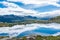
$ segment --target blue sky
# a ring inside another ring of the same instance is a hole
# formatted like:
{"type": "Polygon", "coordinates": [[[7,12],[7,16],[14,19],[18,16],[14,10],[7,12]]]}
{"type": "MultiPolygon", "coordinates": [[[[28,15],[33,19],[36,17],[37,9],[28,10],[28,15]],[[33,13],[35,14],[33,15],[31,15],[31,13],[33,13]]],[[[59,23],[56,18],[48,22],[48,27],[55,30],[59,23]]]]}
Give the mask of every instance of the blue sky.
{"type": "Polygon", "coordinates": [[[0,13],[2,13],[2,14],[0,14],[0,15],[14,14],[14,15],[23,15],[24,17],[26,15],[36,16],[39,17],[40,15],[43,15],[41,16],[42,17],[42,16],[46,16],[47,12],[50,17],[51,15],[56,15],[56,13],[58,13],[57,15],[60,15],[60,12],[59,11],[60,11],[60,0],[0,0],[0,10],[2,11],[0,13]],[[22,13],[20,13],[18,11],[22,11],[22,13]],[[33,15],[30,14],[32,13],[33,15]],[[5,12],[4,10],[6,10],[5,12]],[[17,11],[16,13],[15,11],[17,11]],[[37,14],[37,13],[39,13],[37,14]],[[54,13],[52,14],[52,13],[54,13]],[[16,9],[15,8],[16,8],[16,9]],[[8,10],[9,9],[9,10],[8,10]],[[3,11],[4,11],[4,12],[3,11]]]}
{"type": "Polygon", "coordinates": [[[0,3],[0,8],[5,8],[8,7],[4,5],[0,3]]]}
{"type": "MultiPolygon", "coordinates": [[[[40,7],[40,6],[36,8],[33,6],[36,6],[32,4],[28,4],[26,5],[20,2],[12,2],[14,3],[25,9],[29,9],[38,11],[39,12],[43,12],[56,10],[60,10],[60,7],[58,7],[51,5],[44,6],[40,7]]],[[[58,3],[60,3],[59,1],[58,3]]]]}

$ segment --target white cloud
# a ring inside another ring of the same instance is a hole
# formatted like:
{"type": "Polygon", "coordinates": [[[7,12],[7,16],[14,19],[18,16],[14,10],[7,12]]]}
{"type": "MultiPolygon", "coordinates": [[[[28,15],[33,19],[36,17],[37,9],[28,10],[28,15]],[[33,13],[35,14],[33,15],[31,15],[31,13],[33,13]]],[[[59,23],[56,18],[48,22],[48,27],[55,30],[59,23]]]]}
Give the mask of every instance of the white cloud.
{"type": "Polygon", "coordinates": [[[10,14],[19,15],[27,15],[25,14],[30,15],[27,13],[37,13],[35,11],[31,10],[24,9],[13,3],[5,2],[0,2],[1,3],[5,5],[6,6],[8,7],[6,8],[0,8],[0,12],[1,14],[0,15],[6,15],[10,14]]]}
{"type": "Polygon", "coordinates": [[[19,9],[19,6],[13,3],[11,3],[3,1],[4,2],[0,2],[1,3],[9,8],[17,8],[18,7],[19,9]]]}
{"type": "Polygon", "coordinates": [[[37,4],[41,6],[48,5],[52,5],[60,7],[60,6],[57,2],[60,0],[6,0],[9,1],[21,2],[25,4],[37,4]]]}
{"type": "Polygon", "coordinates": [[[44,12],[40,13],[32,10],[28,10],[20,8],[0,8],[0,15],[7,15],[12,14],[16,15],[20,16],[18,15],[22,16],[26,16],[30,15],[30,16],[43,17],[52,17],[59,16],[60,14],[60,10],[57,10],[49,12],[44,12]]]}
{"type": "Polygon", "coordinates": [[[41,17],[52,17],[59,16],[60,14],[60,10],[53,10],[55,11],[45,12],[39,13],[37,16],[41,15],[39,16],[41,17]]]}
{"type": "Polygon", "coordinates": [[[1,14],[0,15],[7,15],[11,14],[23,16],[32,15],[33,13],[33,16],[36,12],[32,10],[28,10],[20,8],[0,8],[0,12],[1,14]]]}
{"type": "MultiPolygon", "coordinates": [[[[4,2],[0,2],[1,3],[5,5],[6,6],[8,7],[6,8],[0,8],[0,15],[7,15],[11,14],[23,16],[28,16],[29,15],[39,17],[52,17],[53,15],[56,16],[60,15],[60,10],[56,10],[48,12],[38,12],[34,10],[29,10],[22,8],[19,6],[13,3],[2,1],[4,2]]],[[[54,0],[54,2],[55,2],[55,1],[54,0]]]]}

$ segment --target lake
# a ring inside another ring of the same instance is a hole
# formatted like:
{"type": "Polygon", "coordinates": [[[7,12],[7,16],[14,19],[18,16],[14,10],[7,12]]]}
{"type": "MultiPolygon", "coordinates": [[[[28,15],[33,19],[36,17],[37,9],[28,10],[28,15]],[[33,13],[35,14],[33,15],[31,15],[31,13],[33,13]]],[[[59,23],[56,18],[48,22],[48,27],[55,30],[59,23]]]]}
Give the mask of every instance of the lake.
{"type": "Polygon", "coordinates": [[[46,36],[51,35],[55,36],[60,35],[60,24],[55,23],[43,24],[31,23],[33,24],[20,25],[15,25],[11,27],[0,27],[0,36],[5,36],[16,37],[20,37],[30,35],[39,35],[46,36]]]}

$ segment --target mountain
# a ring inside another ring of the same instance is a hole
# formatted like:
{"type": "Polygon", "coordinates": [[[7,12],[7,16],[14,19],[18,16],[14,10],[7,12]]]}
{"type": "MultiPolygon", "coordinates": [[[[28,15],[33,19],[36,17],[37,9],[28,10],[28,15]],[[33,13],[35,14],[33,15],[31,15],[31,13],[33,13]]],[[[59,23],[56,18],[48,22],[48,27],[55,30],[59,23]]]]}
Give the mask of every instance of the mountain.
{"type": "Polygon", "coordinates": [[[59,23],[60,17],[60,16],[54,17],[53,18],[47,17],[42,18],[38,17],[30,16],[23,16],[11,15],[0,15],[0,22],[8,22],[6,23],[15,22],[20,22],[28,20],[36,20],[34,21],[39,20],[46,20],[54,22],[58,21],[59,23]]]}
{"type": "Polygon", "coordinates": [[[52,18],[47,17],[43,18],[41,18],[30,16],[22,16],[10,15],[2,15],[4,16],[0,15],[0,27],[5,27],[3,26],[8,27],[10,27],[18,24],[19,25],[24,24],[25,26],[25,24],[38,23],[45,23],[43,24],[52,23],[60,23],[60,16],[59,16],[52,18]]]}
{"type": "Polygon", "coordinates": [[[17,16],[13,15],[2,15],[4,16],[0,16],[0,22],[14,22],[15,20],[19,21],[18,20],[22,21],[20,20],[24,20],[24,18],[22,17],[17,16]]]}
{"type": "Polygon", "coordinates": [[[31,20],[47,20],[49,18],[41,18],[30,16],[22,16],[10,15],[0,15],[0,22],[11,22],[20,21],[31,20]]]}

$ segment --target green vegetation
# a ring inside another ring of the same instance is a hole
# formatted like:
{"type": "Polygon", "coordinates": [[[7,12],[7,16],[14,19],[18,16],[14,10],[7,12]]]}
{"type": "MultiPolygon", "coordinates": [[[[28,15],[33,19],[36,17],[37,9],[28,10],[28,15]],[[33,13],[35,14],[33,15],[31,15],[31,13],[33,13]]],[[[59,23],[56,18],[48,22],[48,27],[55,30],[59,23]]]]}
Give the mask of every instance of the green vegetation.
{"type": "Polygon", "coordinates": [[[33,37],[26,36],[19,38],[15,38],[17,37],[10,39],[13,40],[60,40],[60,36],[44,36],[39,35],[35,36],[31,36],[33,37]],[[28,37],[30,38],[27,38],[28,37]]]}
{"type": "Polygon", "coordinates": [[[58,17],[52,18],[48,21],[51,21],[56,23],[60,23],[60,16],[56,16],[58,17]]]}
{"type": "MultiPolygon", "coordinates": [[[[22,37],[23,40],[30,39],[30,40],[60,40],[60,36],[40,36],[41,35],[34,36],[29,38],[26,38],[26,37],[22,37]],[[33,38],[33,37],[35,37],[33,38]],[[35,39],[34,39],[35,38],[35,39]]],[[[19,38],[20,39],[20,38],[19,38]]]]}
{"type": "Polygon", "coordinates": [[[12,23],[0,23],[0,27],[12,27],[12,26],[17,24],[12,23]]]}
{"type": "Polygon", "coordinates": [[[9,36],[0,36],[0,39],[7,38],[9,36]]]}
{"type": "Polygon", "coordinates": [[[36,38],[36,40],[60,40],[60,36],[39,36],[39,34],[36,38]]]}

